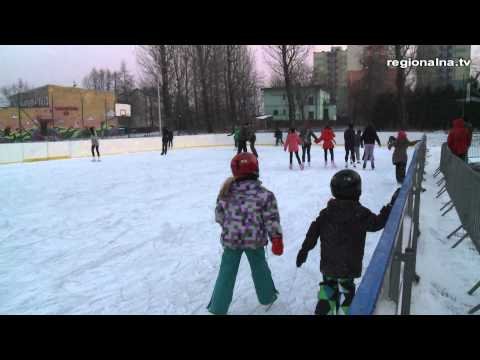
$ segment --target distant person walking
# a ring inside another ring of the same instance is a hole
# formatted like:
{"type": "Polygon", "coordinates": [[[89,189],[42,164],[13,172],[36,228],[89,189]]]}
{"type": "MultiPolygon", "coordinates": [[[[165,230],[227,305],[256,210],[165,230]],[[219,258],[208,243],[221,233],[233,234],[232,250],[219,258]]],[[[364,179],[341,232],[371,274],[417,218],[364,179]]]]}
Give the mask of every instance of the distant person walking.
{"type": "Polygon", "coordinates": [[[302,141],[302,162],[305,163],[305,159],[307,154],[308,165],[310,168],[311,158],[310,153],[312,142],[312,137],[316,140],[318,139],[311,129],[311,125],[307,124],[302,129],[300,133],[300,137],[302,141]]]}
{"type": "Polygon", "coordinates": [[[274,133],[274,136],[276,140],[276,142],[275,146],[278,146],[280,142],[282,145],[284,144],[283,139],[283,135],[281,130],[277,127],[274,133]]]}
{"type": "Polygon", "coordinates": [[[453,121],[453,126],[450,130],[448,135],[447,142],[448,146],[452,152],[454,154],[463,160],[467,162],[467,155],[469,147],[471,144],[471,139],[472,139],[470,131],[465,127],[464,118],[458,118],[453,121]]]}
{"type": "Polygon", "coordinates": [[[172,148],[173,146],[173,139],[174,135],[173,131],[168,131],[168,148],[172,148]]]}
{"type": "Polygon", "coordinates": [[[357,130],[356,134],[355,135],[355,141],[354,145],[355,155],[357,162],[357,164],[360,164],[360,147],[363,148],[363,142],[361,138],[361,130],[357,130]]]}
{"type": "Polygon", "coordinates": [[[248,122],[242,125],[239,130],[238,143],[238,149],[237,154],[239,154],[242,152],[247,152],[247,140],[248,142],[250,136],[248,122]]]}
{"type": "Polygon", "coordinates": [[[334,132],[328,124],[322,131],[320,137],[315,140],[315,143],[319,143],[323,141],[323,145],[325,164],[325,168],[327,165],[327,153],[330,152],[331,163],[333,167],[335,167],[334,158],[334,154],[333,150],[335,142],[335,134],[334,132]]]}
{"type": "Polygon", "coordinates": [[[169,131],[166,127],[162,127],[162,151],[161,155],[165,155],[167,154],[169,138],[169,136],[170,138],[169,131]]]}
{"type": "Polygon", "coordinates": [[[354,168],[355,166],[356,168],[355,161],[355,132],[353,126],[353,124],[349,124],[348,128],[346,129],[344,133],[345,155],[345,168],[348,168],[348,158],[350,154],[351,165],[352,163],[354,168]]]}
{"type": "Polygon", "coordinates": [[[98,136],[94,127],[91,127],[89,128],[91,136],[90,137],[91,141],[91,145],[92,161],[96,161],[95,156],[95,150],[96,150],[98,161],[100,161],[99,144],[98,136]]]}
{"type": "Polygon", "coordinates": [[[382,146],[377,133],[373,125],[374,124],[369,124],[365,129],[362,135],[361,140],[363,141],[365,149],[364,158],[363,169],[366,169],[366,165],[369,160],[371,161],[371,167],[373,171],[375,169],[374,160],[374,154],[375,142],[377,142],[379,146],[382,146]]]}
{"type": "Polygon", "coordinates": [[[258,158],[258,154],[255,148],[256,137],[255,130],[254,126],[252,125],[250,126],[249,127],[249,137],[250,149],[253,154],[258,158]]]}
{"type": "Polygon", "coordinates": [[[304,168],[304,167],[298,153],[299,149],[299,145],[301,144],[301,140],[299,136],[296,132],[295,128],[291,128],[287,136],[284,146],[284,151],[288,151],[290,156],[289,161],[290,163],[289,168],[291,171],[292,167],[293,156],[294,152],[299,164],[301,170],[305,169],[304,168]]]}
{"type": "Polygon", "coordinates": [[[396,168],[396,179],[398,184],[401,185],[405,178],[408,159],[407,151],[408,147],[416,145],[420,140],[414,141],[410,141],[408,140],[406,132],[402,130],[400,130],[397,135],[397,137],[391,137],[388,143],[388,147],[389,151],[393,146],[395,149],[392,156],[392,162],[396,168]]]}

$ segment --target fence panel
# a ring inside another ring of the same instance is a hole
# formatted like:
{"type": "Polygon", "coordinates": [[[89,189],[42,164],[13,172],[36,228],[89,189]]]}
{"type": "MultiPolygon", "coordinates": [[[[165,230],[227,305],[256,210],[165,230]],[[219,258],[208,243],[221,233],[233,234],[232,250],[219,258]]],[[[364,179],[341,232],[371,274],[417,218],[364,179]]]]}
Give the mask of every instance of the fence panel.
{"type": "Polygon", "coordinates": [[[413,284],[418,277],[415,272],[419,222],[420,194],[423,190],[422,186],[426,152],[426,136],[424,135],[421,142],[417,145],[410,163],[407,174],[397,199],[391,211],[389,218],[357,291],[350,310],[350,315],[374,315],[379,300],[387,300],[392,302],[396,305],[395,314],[410,314],[411,292],[413,284]]]}

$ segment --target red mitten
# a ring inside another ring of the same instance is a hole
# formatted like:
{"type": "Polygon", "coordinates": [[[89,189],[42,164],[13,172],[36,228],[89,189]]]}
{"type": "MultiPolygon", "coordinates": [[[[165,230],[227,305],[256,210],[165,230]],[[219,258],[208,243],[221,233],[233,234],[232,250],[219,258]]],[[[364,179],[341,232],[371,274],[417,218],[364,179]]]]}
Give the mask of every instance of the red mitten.
{"type": "Polygon", "coordinates": [[[281,236],[277,236],[277,237],[272,238],[272,253],[279,256],[283,254],[283,250],[284,246],[283,245],[283,241],[281,236]]]}
{"type": "Polygon", "coordinates": [[[313,141],[317,144],[320,143],[320,139],[317,139],[313,141]]]}

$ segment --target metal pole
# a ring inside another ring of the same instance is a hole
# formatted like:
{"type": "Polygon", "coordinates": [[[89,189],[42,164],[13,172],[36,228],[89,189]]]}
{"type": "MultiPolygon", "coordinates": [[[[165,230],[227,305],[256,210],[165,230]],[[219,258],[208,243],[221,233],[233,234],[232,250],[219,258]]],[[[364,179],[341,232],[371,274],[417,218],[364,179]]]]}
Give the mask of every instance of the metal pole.
{"type": "Polygon", "coordinates": [[[161,136],[161,112],[160,95],[160,81],[158,75],[157,77],[157,92],[158,108],[158,112],[159,126],[159,130],[161,136]]]}

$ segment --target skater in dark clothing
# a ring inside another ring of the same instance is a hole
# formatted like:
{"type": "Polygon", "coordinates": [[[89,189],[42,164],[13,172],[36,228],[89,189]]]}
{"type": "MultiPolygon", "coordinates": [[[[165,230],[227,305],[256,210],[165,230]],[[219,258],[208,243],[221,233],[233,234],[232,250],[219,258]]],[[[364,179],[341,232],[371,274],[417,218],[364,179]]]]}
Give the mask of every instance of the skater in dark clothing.
{"type": "Polygon", "coordinates": [[[169,136],[169,131],[166,127],[162,127],[162,151],[161,155],[167,155],[169,136]]]}
{"type": "Polygon", "coordinates": [[[346,129],[344,133],[345,153],[345,167],[348,168],[348,159],[350,153],[351,164],[353,164],[353,167],[356,167],[355,162],[355,133],[353,128],[353,124],[349,124],[348,128],[346,129]]]}
{"type": "Polygon", "coordinates": [[[282,255],[283,249],[282,229],[280,223],[280,217],[277,202],[273,193],[261,185],[258,179],[259,173],[258,159],[253,154],[247,153],[236,154],[231,163],[232,177],[226,180],[218,196],[215,211],[215,220],[222,227],[221,242],[223,249],[223,253],[218,276],[215,285],[212,296],[207,308],[210,313],[223,316],[227,313],[232,300],[236,277],[242,255],[246,254],[250,267],[255,288],[260,304],[269,306],[274,303],[279,295],[273,281],[272,275],[265,257],[265,249],[270,239],[272,246],[272,253],[278,256],[282,255]]]}
{"type": "Polygon", "coordinates": [[[389,203],[381,209],[380,214],[376,215],[360,204],[361,186],[361,179],[358,173],[352,170],[341,170],[333,176],[330,185],[334,198],[329,201],[326,208],[321,211],[319,215],[309,228],[305,239],[297,256],[296,264],[298,268],[307,260],[308,252],[314,248],[319,237],[321,244],[321,254],[320,269],[323,278],[318,294],[318,301],[315,311],[316,315],[348,314],[355,292],[355,286],[354,279],[361,276],[366,236],[366,232],[375,232],[381,230],[385,225],[399,190],[394,193],[389,203]]]}
{"type": "Polygon", "coordinates": [[[406,173],[406,169],[408,158],[407,151],[408,147],[416,145],[420,140],[414,141],[409,141],[405,132],[402,130],[398,132],[397,137],[390,137],[388,144],[389,151],[393,146],[395,149],[392,156],[392,161],[396,168],[396,179],[398,184],[400,185],[403,183],[406,173]]]}
{"type": "Polygon", "coordinates": [[[361,138],[361,130],[357,130],[357,132],[355,135],[355,142],[354,147],[355,153],[355,157],[357,161],[357,164],[360,164],[360,147],[363,148],[363,142],[361,138]]]}
{"type": "Polygon", "coordinates": [[[256,136],[254,126],[253,128],[253,125],[249,127],[249,143],[251,152],[258,158],[258,154],[255,148],[256,136]]]}
{"type": "Polygon", "coordinates": [[[298,156],[299,146],[302,142],[301,139],[297,133],[296,134],[295,128],[291,128],[288,135],[287,136],[284,146],[284,151],[289,151],[290,157],[290,163],[289,167],[290,171],[292,168],[292,164],[293,156],[294,152],[299,164],[301,170],[304,170],[304,166],[300,159],[299,154],[298,156]]]}
{"type": "Polygon", "coordinates": [[[312,137],[316,140],[318,139],[311,129],[310,125],[305,125],[300,132],[300,138],[302,141],[302,162],[305,163],[305,159],[307,154],[308,166],[310,167],[311,158],[310,153],[312,142],[312,137]]]}
{"type": "Polygon", "coordinates": [[[168,148],[172,148],[173,146],[173,139],[174,135],[173,131],[170,131],[169,129],[168,134],[168,148]]]}
{"type": "Polygon", "coordinates": [[[250,130],[248,124],[249,123],[246,123],[240,127],[238,139],[238,149],[237,154],[241,153],[242,152],[247,152],[247,141],[249,140],[250,136],[250,130]]]}
{"type": "Polygon", "coordinates": [[[366,165],[369,160],[371,161],[371,167],[373,171],[375,169],[374,160],[374,153],[375,143],[376,141],[380,147],[381,145],[378,135],[373,125],[369,124],[365,129],[362,135],[361,140],[363,141],[365,149],[364,154],[364,158],[363,169],[365,169],[366,165]]]}
{"type": "Polygon", "coordinates": [[[282,145],[284,144],[283,139],[283,135],[281,130],[277,127],[274,133],[274,136],[276,140],[276,142],[275,146],[278,146],[280,142],[282,145]]]}
{"type": "Polygon", "coordinates": [[[100,161],[99,144],[98,136],[94,127],[90,127],[89,129],[91,134],[91,145],[92,161],[96,161],[95,158],[95,153],[94,151],[96,150],[98,161],[100,161]]]}

